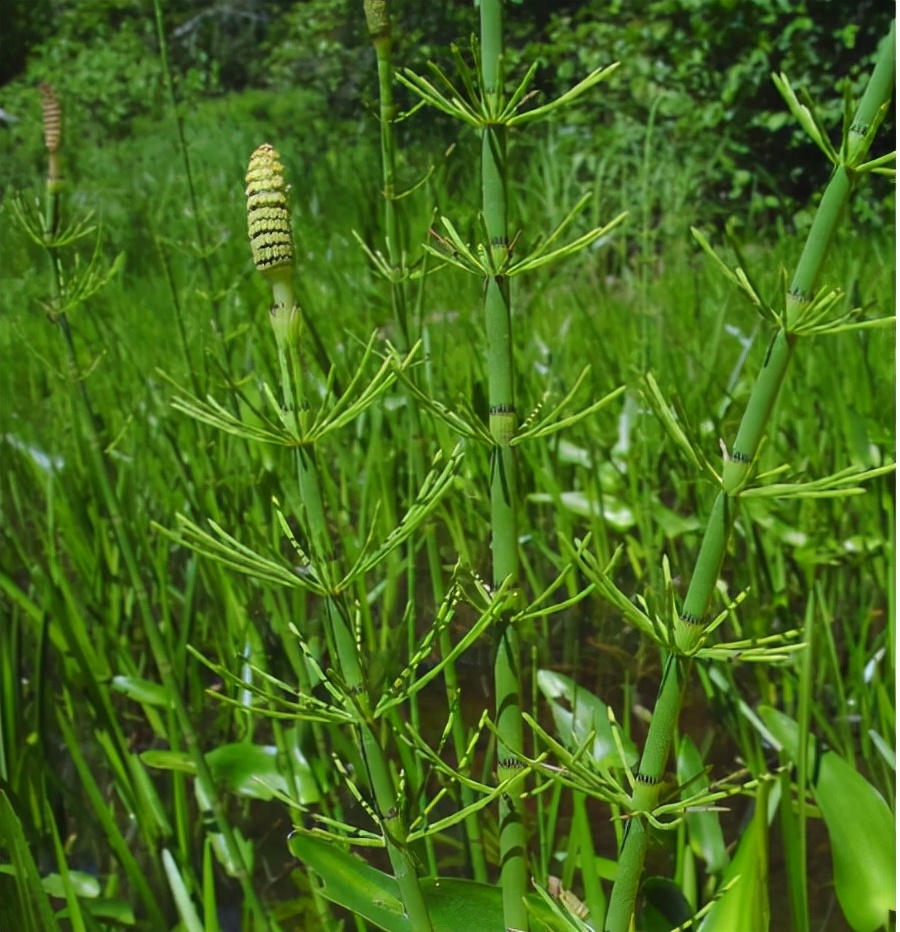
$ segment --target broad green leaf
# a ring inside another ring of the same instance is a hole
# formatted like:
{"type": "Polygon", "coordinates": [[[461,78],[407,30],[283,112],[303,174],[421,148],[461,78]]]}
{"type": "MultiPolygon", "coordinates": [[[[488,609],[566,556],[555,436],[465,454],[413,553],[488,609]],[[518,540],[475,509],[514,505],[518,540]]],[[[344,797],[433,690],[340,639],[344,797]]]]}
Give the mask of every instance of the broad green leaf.
{"type": "MultiPolygon", "coordinates": [[[[255,799],[271,800],[275,792],[293,796],[281,771],[275,746],[238,742],[221,746],[207,753],[206,758],[215,782],[231,793],[255,799]]],[[[178,771],[195,775],[195,767],[188,753],[168,750],[154,750],[142,753],[141,759],[146,765],[159,769],[178,771]]],[[[309,763],[297,752],[292,765],[301,802],[307,804],[316,802],[320,797],[317,783],[309,763]]]]}
{"type": "MultiPolygon", "coordinates": [[[[622,764],[612,732],[607,705],[587,690],[579,686],[568,676],[549,670],[540,670],[537,675],[537,686],[550,705],[557,733],[562,743],[571,749],[582,745],[593,731],[594,741],[590,757],[603,768],[619,768],[622,764]]],[[[627,765],[631,766],[637,762],[638,756],[634,743],[622,735],[627,765]]]]}
{"type": "MultiPolygon", "coordinates": [[[[68,884],[79,898],[98,898],[101,891],[99,880],[94,876],[85,872],[72,870],[68,874],[68,884]]],[[[63,899],[65,895],[65,887],[62,876],[56,872],[42,878],[42,884],[47,893],[56,898],[63,899]]]]}
{"type": "MultiPolygon", "coordinates": [[[[896,901],[895,876],[894,816],[883,798],[867,780],[834,751],[825,751],[816,761],[814,739],[810,738],[808,749],[812,794],[824,820],[831,840],[835,888],[844,915],[855,932],[873,932],[887,924],[896,901]]],[[[760,706],[759,713],[766,726],[790,757],[796,762],[798,757],[798,727],[796,722],[776,709],[760,706]]]]}
{"type": "MultiPolygon", "coordinates": [[[[89,914],[94,920],[108,920],[113,927],[127,927],[136,925],[135,909],[132,904],[119,899],[103,898],[85,900],[83,904],[83,910],[85,914],[89,914]]],[[[61,920],[69,918],[68,909],[62,909],[57,914],[57,918],[61,920]]]]}
{"type": "Polygon", "coordinates": [[[709,911],[698,928],[698,932],[736,932],[740,930],[752,930],[756,932],[768,932],[770,919],[768,880],[768,830],[767,801],[769,784],[761,784],[757,793],[755,810],[752,822],[741,838],[737,851],[723,876],[723,885],[731,880],[731,885],[709,911]]]}
{"type": "MultiPolygon", "coordinates": [[[[686,817],[690,847],[698,857],[704,860],[710,873],[719,873],[728,865],[728,857],[717,812],[689,812],[686,817]]],[[[684,736],[679,745],[677,757],[677,774],[679,783],[685,787],[684,794],[690,795],[707,788],[709,784],[702,758],[693,742],[688,736],[684,736]]]]}
{"type": "MultiPolygon", "coordinates": [[[[350,910],[386,932],[415,932],[403,910],[398,884],[392,876],[378,870],[334,843],[303,834],[295,834],[288,841],[289,850],[320,876],[324,884],[322,892],[326,898],[350,910]]],[[[420,884],[434,932],[507,932],[503,917],[502,891],[499,886],[452,878],[420,878],[420,884]]],[[[529,911],[543,927],[551,932],[571,932],[571,926],[560,919],[533,893],[527,896],[529,911]]]]}
{"type": "Polygon", "coordinates": [[[674,928],[691,919],[694,913],[679,886],[670,879],[651,875],[644,882],[641,888],[646,904],[641,913],[640,926],[642,932],[670,932],[674,928]]]}
{"type": "MultiPolygon", "coordinates": [[[[213,777],[216,782],[235,794],[264,800],[271,799],[275,790],[291,795],[285,778],[280,771],[277,759],[277,748],[270,745],[263,746],[244,743],[221,745],[206,755],[213,777]]],[[[319,796],[311,768],[297,751],[292,762],[292,770],[297,780],[302,802],[309,803],[317,801],[319,796]]]]}
{"type": "Polygon", "coordinates": [[[405,914],[396,880],[334,844],[302,834],[295,834],[288,839],[289,851],[318,874],[324,882],[323,894],[330,900],[341,905],[387,932],[412,932],[410,923],[405,914]]]}

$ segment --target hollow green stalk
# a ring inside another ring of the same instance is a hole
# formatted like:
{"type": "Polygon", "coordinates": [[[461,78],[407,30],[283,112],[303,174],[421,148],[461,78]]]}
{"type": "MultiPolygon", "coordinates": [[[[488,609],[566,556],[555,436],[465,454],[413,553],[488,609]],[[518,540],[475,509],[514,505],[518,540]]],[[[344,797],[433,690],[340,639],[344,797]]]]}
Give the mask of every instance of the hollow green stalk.
{"type": "MultiPolygon", "coordinates": [[[[406,353],[411,346],[407,285],[404,275],[405,251],[397,202],[396,177],[396,141],[394,127],[396,108],[394,101],[392,50],[393,42],[389,3],[385,0],[364,0],[365,13],[376,56],[378,70],[384,215],[388,260],[395,276],[391,281],[392,308],[398,332],[399,350],[406,353]]],[[[426,470],[422,446],[423,433],[419,408],[412,392],[407,390],[406,401],[411,441],[408,447],[410,473],[417,488],[421,486],[426,470]]],[[[468,856],[474,880],[487,881],[487,869],[480,825],[477,814],[473,813],[464,820],[468,856]]],[[[425,544],[429,573],[435,604],[442,604],[445,594],[439,549],[433,533],[426,529],[425,544]]],[[[452,718],[451,735],[458,762],[463,758],[467,745],[463,719],[458,714],[452,718]]],[[[458,679],[455,664],[449,662],[443,669],[449,708],[454,706],[458,692],[458,679]]],[[[445,628],[439,636],[439,646],[444,657],[449,656],[453,646],[449,632],[445,628]]],[[[475,802],[474,792],[464,785],[460,790],[463,807],[467,808],[475,802]]],[[[415,585],[409,585],[409,598],[414,599],[415,585]]]]}
{"type": "Polygon", "coordinates": [[[650,811],[658,805],[660,781],[667,761],[679,715],[690,662],[683,656],[696,646],[704,630],[704,620],[720,572],[737,507],[736,499],[747,479],[790,363],[797,337],[791,331],[813,291],[827,255],[829,245],[857,178],[854,168],[863,158],[870,142],[864,139],[880,108],[890,98],[894,77],[894,29],[892,25],[851,127],[847,149],[827,185],[788,292],[783,326],[774,337],[755,383],[732,450],[726,455],[721,490],[716,497],[675,633],[678,653],[668,655],[631,802],[631,811],[637,814],[628,823],[605,927],[608,932],[626,932],[630,927],[647,848],[648,825],[640,813],[650,811]]]}
{"type": "MultiPolygon", "coordinates": [[[[326,641],[348,695],[348,711],[353,714],[358,748],[364,763],[389,857],[412,928],[429,932],[432,927],[410,849],[406,845],[406,830],[386,757],[376,735],[370,699],[354,628],[352,610],[344,592],[335,589],[337,557],[329,528],[314,444],[305,442],[296,449],[298,483],[313,562],[322,583],[331,591],[324,603],[326,641]]],[[[272,285],[273,299],[270,316],[275,334],[281,374],[283,404],[293,416],[298,434],[302,434],[305,399],[304,372],[299,360],[299,341],[302,316],[295,295],[292,270],[294,255],[283,169],[276,151],[267,144],[254,151],[247,171],[248,228],[255,265],[272,285]]]]}
{"type": "MultiPolygon", "coordinates": [[[[491,466],[491,538],[494,586],[498,586],[509,577],[516,581],[519,574],[517,516],[518,502],[516,464],[512,443],[517,427],[514,391],[513,351],[509,278],[503,274],[493,274],[486,279],[484,304],[487,337],[488,389],[490,431],[494,441],[491,466]]],[[[520,649],[518,635],[506,617],[498,625],[495,665],[496,721],[498,730],[497,775],[501,781],[513,775],[523,748],[520,685],[520,649]]],[[[494,270],[502,268],[508,253],[507,195],[507,127],[500,123],[486,123],[482,129],[482,207],[494,270]]],[[[528,930],[528,916],[524,903],[528,880],[527,841],[521,802],[506,795],[500,801],[500,854],[505,926],[511,929],[528,930]]],[[[480,7],[481,70],[486,104],[495,113],[503,92],[503,0],[483,0],[480,7]]]]}

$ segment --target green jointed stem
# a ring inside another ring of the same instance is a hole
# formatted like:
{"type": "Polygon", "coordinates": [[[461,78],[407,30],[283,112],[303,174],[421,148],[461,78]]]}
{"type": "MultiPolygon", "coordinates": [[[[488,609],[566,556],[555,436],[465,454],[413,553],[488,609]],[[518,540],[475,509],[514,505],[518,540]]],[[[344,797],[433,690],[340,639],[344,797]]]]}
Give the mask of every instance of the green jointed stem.
{"type": "MultiPolygon", "coordinates": [[[[494,440],[491,468],[491,508],[493,580],[495,587],[508,577],[517,578],[519,573],[517,518],[518,503],[515,455],[510,443],[516,432],[509,279],[503,274],[494,274],[486,279],[485,290],[490,431],[494,440]]],[[[521,715],[519,661],[520,648],[516,630],[504,619],[498,625],[497,651],[495,662],[496,720],[499,735],[497,775],[502,781],[516,772],[516,756],[523,752],[523,728],[521,715]]],[[[524,902],[528,879],[527,841],[520,800],[507,795],[500,801],[500,857],[505,926],[510,929],[528,930],[528,916],[524,902]]],[[[494,268],[499,270],[506,258],[508,247],[506,165],[506,125],[488,122],[482,129],[482,184],[483,212],[494,268]]],[[[502,94],[503,0],[481,0],[481,71],[487,107],[494,113],[502,94]]]]}
{"type": "MultiPolygon", "coordinates": [[[[890,99],[894,77],[894,27],[892,23],[851,129],[846,155],[853,164],[836,167],[824,193],[787,296],[785,327],[773,339],[753,389],[733,447],[726,458],[722,489],[716,498],[676,631],[676,643],[679,651],[690,651],[697,643],[722,564],[735,515],[737,498],[749,472],[787,372],[796,339],[790,331],[812,293],[824,263],[829,244],[857,178],[852,168],[865,158],[868,147],[862,142],[866,129],[875,121],[879,108],[890,99]]],[[[640,813],[650,811],[658,804],[659,789],[680,712],[689,660],[670,654],[665,664],[663,677],[630,804],[633,815],[626,832],[605,925],[606,932],[629,932],[645,859],[649,825],[640,813]]]]}
{"type": "Polygon", "coordinates": [[[723,489],[725,494],[737,493],[748,476],[751,463],[758,449],[787,371],[796,339],[781,329],[775,335],[769,347],[736,436],[735,442],[725,461],[723,469],[723,489]]]}
{"type": "MultiPolygon", "coordinates": [[[[390,266],[398,276],[391,284],[392,307],[398,330],[398,350],[408,352],[411,342],[406,280],[402,274],[405,263],[404,246],[397,203],[396,180],[396,143],[394,129],[396,110],[393,93],[392,28],[388,0],[364,0],[364,9],[377,60],[379,86],[382,175],[387,250],[390,266]]],[[[410,471],[415,485],[420,488],[426,472],[421,442],[423,434],[419,409],[412,392],[408,391],[406,397],[411,442],[408,446],[410,471]]],[[[478,813],[473,813],[464,820],[469,860],[475,880],[487,882],[487,867],[478,813]]],[[[445,595],[439,549],[434,535],[426,529],[426,553],[435,604],[440,604],[445,595]]],[[[463,758],[467,744],[464,722],[458,714],[451,724],[451,734],[457,761],[463,758]]],[[[455,664],[449,662],[443,670],[449,708],[456,704],[459,687],[455,664]]],[[[453,649],[450,633],[445,628],[438,637],[442,656],[447,657],[453,649]]],[[[476,800],[474,791],[464,785],[460,790],[463,807],[468,809],[476,800]]]]}

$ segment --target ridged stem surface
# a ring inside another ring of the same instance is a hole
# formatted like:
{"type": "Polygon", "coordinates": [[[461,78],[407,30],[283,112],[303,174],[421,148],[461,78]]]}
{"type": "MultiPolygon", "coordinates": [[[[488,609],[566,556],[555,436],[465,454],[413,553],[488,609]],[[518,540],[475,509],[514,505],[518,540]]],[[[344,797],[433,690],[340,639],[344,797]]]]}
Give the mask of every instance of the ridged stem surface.
{"type": "MultiPolygon", "coordinates": [[[[325,630],[332,661],[349,693],[358,747],[363,760],[392,869],[413,928],[429,932],[432,927],[410,850],[406,847],[406,833],[386,756],[376,736],[368,688],[365,680],[353,620],[352,609],[344,591],[333,591],[324,601],[325,630]]],[[[313,444],[304,444],[297,449],[296,460],[299,494],[305,513],[313,560],[322,581],[330,588],[338,579],[335,550],[328,524],[320,474],[313,444]]],[[[284,338],[285,328],[276,327],[284,404],[298,415],[304,404],[303,371],[296,348],[284,338]]],[[[295,307],[292,285],[286,276],[280,279],[277,297],[278,307],[295,307]]],[[[288,315],[295,320],[300,318],[298,313],[288,315]]]]}

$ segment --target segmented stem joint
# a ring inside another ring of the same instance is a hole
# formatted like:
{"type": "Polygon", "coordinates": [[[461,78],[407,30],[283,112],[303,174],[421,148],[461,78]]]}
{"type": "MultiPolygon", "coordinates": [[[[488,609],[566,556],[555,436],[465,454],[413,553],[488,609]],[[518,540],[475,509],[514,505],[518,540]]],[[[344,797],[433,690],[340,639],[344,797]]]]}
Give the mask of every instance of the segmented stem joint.
{"type": "Polygon", "coordinates": [[[646,785],[651,786],[657,785],[660,781],[660,778],[645,774],[640,771],[637,771],[634,776],[636,782],[646,785]]]}
{"type": "Polygon", "coordinates": [[[525,765],[520,761],[513,757],[498,759],[498,766],[500,769],[513,770],[523,769],[525,765]]]}
{"type": "Polygon", "coordinates": [[[703,619],[700,617],[690,612],[682,611],[679,615],[679,619],[686,624],[690,626],[694,626],[698,627],[703,625],[703,619]]]}

